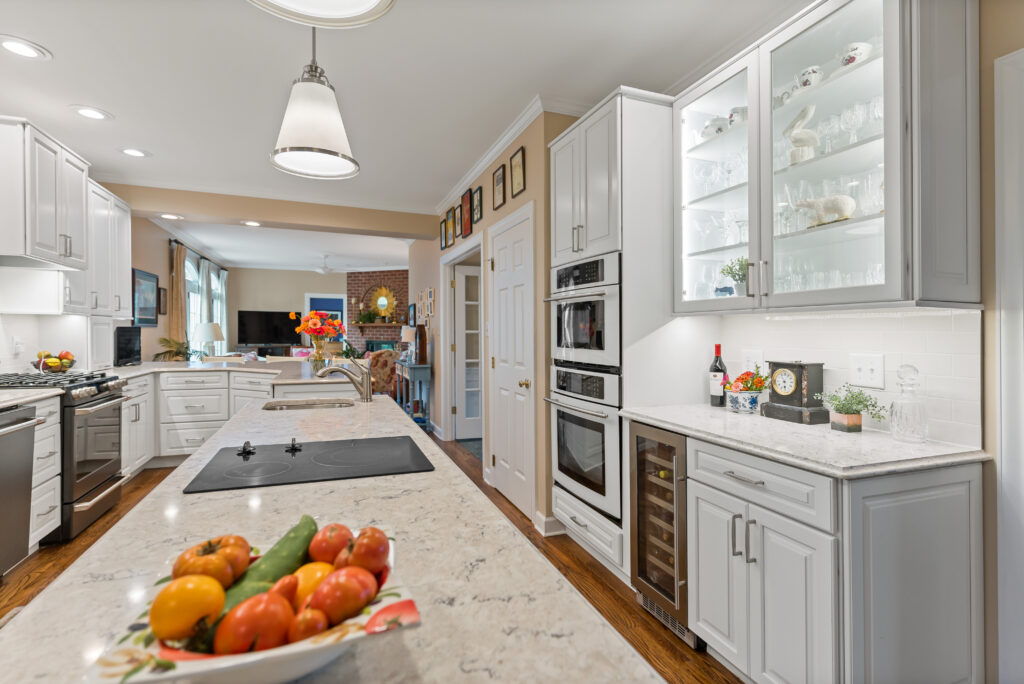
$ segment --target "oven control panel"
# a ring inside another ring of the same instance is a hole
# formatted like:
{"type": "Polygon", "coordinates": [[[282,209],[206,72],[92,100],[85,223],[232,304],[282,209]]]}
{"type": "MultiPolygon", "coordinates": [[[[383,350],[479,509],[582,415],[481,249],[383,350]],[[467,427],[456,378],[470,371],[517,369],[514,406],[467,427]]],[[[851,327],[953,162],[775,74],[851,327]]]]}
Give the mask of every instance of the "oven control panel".
{"type": "Polygon", "coordinates": [[[620,376],[615,374],[557,366],[551,366],[551,386],[553,391],[565,395],[610,406],[619,406],[619,390],[620,376]]]}
{"type": "Polygon", "coordinates": [[[551,287],[552,293],[579,288],[615,284],[619,282],[619,253],[612,253],[586,260],[553,268],[551,274],[551,287]]]}

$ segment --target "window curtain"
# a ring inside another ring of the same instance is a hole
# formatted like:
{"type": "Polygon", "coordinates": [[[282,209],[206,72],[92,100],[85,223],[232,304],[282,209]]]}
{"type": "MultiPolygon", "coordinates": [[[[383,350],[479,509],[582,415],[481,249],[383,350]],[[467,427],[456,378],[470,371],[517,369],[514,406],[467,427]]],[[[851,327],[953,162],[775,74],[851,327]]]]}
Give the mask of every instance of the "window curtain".
{"type": "Polygon", "coordinates": [[[185,264],[187,256],[187,250],[183,244],[174,242],[173,254],[172,285],[170,294],[169,325],[168,336],[175,341],[185,341],[187,336],[187,316],[185,264]]]}
{"type": "Polygon", "coordinates": [[[200,307],[200,319],[198,323],[213,322],[212,309],[211,284],[211,262],[204,258],[199,258],[199,265],[200,307]]]}
{"type": "Polygon", "coordinates": [[[215,308],[217,315],[217,322],[220,326],[225,340],[217,343],[216,344],[217,353],[221,355],[228,353],[228,326],[227,303],[227,288],[228,270],[221,268],[219,272],[219,276],[220,286],[217,293],[219,300],[218,304],[215,308]]]}

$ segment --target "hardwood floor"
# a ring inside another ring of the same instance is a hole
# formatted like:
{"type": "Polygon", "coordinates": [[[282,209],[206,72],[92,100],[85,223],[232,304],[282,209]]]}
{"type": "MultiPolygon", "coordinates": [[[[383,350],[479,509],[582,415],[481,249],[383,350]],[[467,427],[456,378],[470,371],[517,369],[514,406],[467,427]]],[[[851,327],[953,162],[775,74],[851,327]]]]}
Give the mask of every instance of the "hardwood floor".
{"type": "Polygon", "coordinates": [[[732,684],[740,681],[727,669],[708,654],[695,652],[675,636],[636,602],[634,592],[566,535],[543,537],[529,519],[495,489],[483,482],[481,462],[456,442],[443,442],[435,438],[435,442],[545,556],[667,681],[691,684],[732,684]]]}
{"type": "Polygon", "coordinates": [[[26,604],[39,593],[99,538],[105,533],[171,472],[174,468],[157,468],[144,470],[123,486],[121,501],[78,536],[66,544],[45,546],[24,561],[6,576],[0,586],[0,622],[11,609],[26,604]]]}

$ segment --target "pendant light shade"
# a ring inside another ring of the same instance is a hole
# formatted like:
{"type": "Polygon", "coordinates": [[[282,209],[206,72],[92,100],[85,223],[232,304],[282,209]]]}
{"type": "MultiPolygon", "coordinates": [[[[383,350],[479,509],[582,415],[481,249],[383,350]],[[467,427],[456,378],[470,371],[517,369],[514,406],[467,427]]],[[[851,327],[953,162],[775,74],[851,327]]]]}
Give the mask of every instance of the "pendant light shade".
{"type": "Polygon", "coordinates": [[[293,84],[275,147],[271,155],[272,163],[282,171],[304,177],[322,179],[342,179],[352,177],[359,173],[359,165],[353,156],[334,90],[328,81],[324,72],[315,62],[315,31],[314,27],[313,58],[302,74],[293,84]]]}
{"type": "Polygon", "coordinates": [[[285,19],[306,25],[324,28],[352,28],[370,23],[388,12],[395,0],[249,0],[253,4],[270,13],[285,19]]]}

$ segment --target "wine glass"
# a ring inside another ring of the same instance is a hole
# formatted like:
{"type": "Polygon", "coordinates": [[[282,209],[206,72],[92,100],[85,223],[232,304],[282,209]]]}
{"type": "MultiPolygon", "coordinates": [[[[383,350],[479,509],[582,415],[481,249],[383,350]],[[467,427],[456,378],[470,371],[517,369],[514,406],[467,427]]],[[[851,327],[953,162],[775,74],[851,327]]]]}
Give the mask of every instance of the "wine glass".
{"type": "Polygon", "coordinates": [[[853,145],[858,143],[857,132],[863,125],[866,119],[867,109],[863,103],[854,103],[842,111],[840,118],[840,127],[842,131],[848,133],[849,137],[848,144],[853,145]]]}
{"type": "Polygon", "coordinates": [[[868,104],[868,115],[873,133],[876,135],[884,132],[884,100],[882,94],[872,97],[868,104]]]}
{"type": "Polygon", "coordinates": [[[720,167],[716,164],[709,162],[695,166],[694,175],[699,182],[702,182],[704,187],[703,196],[710,194],[710,189],[712,185],[717,183],[719,179],[721,171],[720,167]]]}

